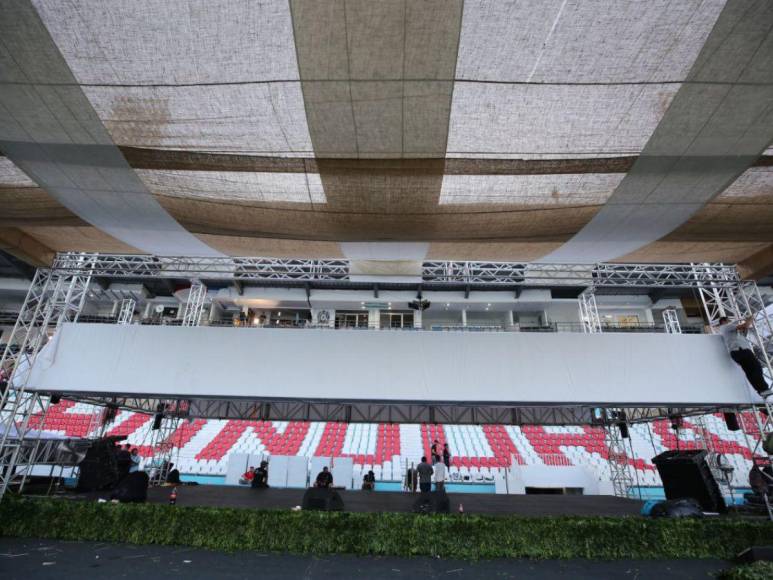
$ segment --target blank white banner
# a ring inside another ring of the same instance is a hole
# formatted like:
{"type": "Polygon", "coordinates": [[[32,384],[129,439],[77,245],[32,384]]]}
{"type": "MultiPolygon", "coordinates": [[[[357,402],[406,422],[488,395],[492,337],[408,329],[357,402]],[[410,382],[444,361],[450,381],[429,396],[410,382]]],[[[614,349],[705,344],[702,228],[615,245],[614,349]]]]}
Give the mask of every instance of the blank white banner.
{"type": "Polygon", "coordinates": [[[674,405],[733,405],[749,403],[751,392],[739,368],[730,360],[720,337],[707,335],[623,334],[425,332],[303,329],[193,328],[129,325],[65,324],[48,355],[39,357],[31,376],[31,389],[109,394],[320,401],[355,401],[532,404],[550,403],[674,405]]]}

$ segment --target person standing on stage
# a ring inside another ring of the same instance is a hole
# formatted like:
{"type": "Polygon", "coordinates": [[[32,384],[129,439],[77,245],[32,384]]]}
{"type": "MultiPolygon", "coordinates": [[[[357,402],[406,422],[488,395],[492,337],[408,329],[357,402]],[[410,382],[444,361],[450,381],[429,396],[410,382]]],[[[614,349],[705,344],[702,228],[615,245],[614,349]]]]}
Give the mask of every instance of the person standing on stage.
{"type": "Polygon", "coordinates": [[[126,443],[118,452],[116,456],[116,461],[119,473],[119,479],[122,479],[128,475],[132,464],[132,460],[130,450],[130,445],[126,443]]]}
{"type": "Polygon", "coordinates": [[[422,456],[421,461],[416,469],[419,483],[420,492],[427,492],[431,491],[431,485],[433,474],[433,468],[427,461],[426,456],[422,456]]]}
{"type": "Polygon", "coordinates": [[[443,446],[442,457],[443,455],[443,462],[446,468],[450,470],[450,452],[449,448],[448,443],[444,443],[443,446]]]}
{"type": "Polygon", "coordinates": [[[720,325],[718,331],[723,338],[731,357],[743,370],[750,384],[761,397],[766,398],[773,393],[769,387],[763,375],[762,367],[754,352],[753,348],[746,335],[753,322],[751,317],[740,323],[729,321],[728,317],[724,316],[719,319],[720,325]]]}
{"type": "Polygon", "coordinates": [[[439,492],[444,490],[444,486],[446,477],[446,466],[444,462],[437,462],[434,466],[434,473],[433,477],[435,482],[435,491],[439,492]]]}
{"type": "Polygon", "coordinates": [[[251,485],[252,488],[268,488],[268,462],[264,460],[265,461],[261,461],[259,468],[255,472],[251,485]]]}
{"type": "Polygon", "coordinates": [[[441,447],[439,442],[436,438],[432,444],[431,451],[432,463],[433,465],[441,460],[441,447]]]}

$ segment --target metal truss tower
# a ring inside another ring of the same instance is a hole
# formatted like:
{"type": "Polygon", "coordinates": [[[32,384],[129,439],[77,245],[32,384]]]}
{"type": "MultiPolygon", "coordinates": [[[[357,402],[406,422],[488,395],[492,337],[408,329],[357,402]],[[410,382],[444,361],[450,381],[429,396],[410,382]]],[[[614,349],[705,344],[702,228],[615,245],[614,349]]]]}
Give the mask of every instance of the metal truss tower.
{"type": "MultiPolygon", "coordinates": [[[[769,385],[773,385],[773,309],[769,312],[756,284],[754,281],[738,281],[732,285],[727,285],[727,276],[714,272],[707,274],[711,269],[696,264],[696,277],[701,279],[698,285],[698,290],[709,325],[714,329],[719,325],[719,320],[725,316],[732,322],[752,321],[747,333],[747,337],[762,368],[764,377],[769,385]]],[[[753,406],[752,413],[758,427],[758,435],[751,438],[750,445],[753,463],[761,468],[773,464],[773,459],[762,447],[767,437],[773,437],[773,405],[770,397],[766,397],[762,403],[753,406]]],[[[773,520],[773,508],[766,502],[769,517],[773,520]]],[[[773,478],[769,478],[769,485],[773,486],[773,478]]],[[[764,476],[769,477],[763,469],[764,476]]]]}
{"type": "Polygon", "coordinates": [[[199,326],[207,296],[207,287],[198,280],[194,280],[191,286],[186,303],[183,317],[182,326],[199,326]]]}
{"type": "Polygon", "coordinates": [[[127,324],[131,324],[133,318],[134,312],[136,305],[136,301],[132,298],[128,298],[121,300],[118,319],[117,323],[123,325],[127,324]]]}
{"type": "Polygon", "coordinates": [[[27,391],[32,368],[45,345],[63,323],[76,321],[82,309],[91,279],[90,269],[92,257],[88,255],[69,254],[66,263],[70,271],[40,269],[36,272],[16,323],[0,360],[0,367],[8,373],[9,377],[7,388],[0,398],[0,499],[12,485],[22,485],[35,461],[39,445],[39,437],[29,438],[30,419],[37,414],[44,422],[50,399],[37,391],[27,391]]]}
{"type": "MultiPolygon", "coordinates": [[[[742,322],[749,319],[752,323],[747,333],[747,338],[752,345],[755,354],[759,361],[768,384],[773,381],[773,309],[768,312],[755,281],[741,281],[733,286],[717,286],[709,281],[701,283],[698,289],[709,324],[714,329],[718,326],[720,317],[726,316],[732,321],[742,322]]],[[[763,403],[768,414],[767,420],[761,421],[759,412],[754,414],[758,421],[762,437],[773,431],[773,423],[771,419],[773,408],[769,398],[763,403]]]]}
{"type": "Polygon", "coordinates": [[[168,474],[171,470],[172,462],[177,463],[176,450],[179,455],[179,447],[175,446],[173,438],[178,429],[181,419],[178,417],[162,413],[159,429],[152,431],[151,445],[153,452],[153,456],[149,463],[145,468],[149,475],[149,484],[153,486],[161,485],[166,482],[168,474]]]}
{"type": "MultiPolygon", "coordinates": [[[[630,488],[633,484],[633,479],[628,462],[628,456],[624,439],[620,431],[618,424],[626,421],[623,419],[619,420],[615,419],[614,421],[605,422],[604,428],[608,454],[608,463],[610,470],[610,477],[613,488],[614,495],[618,497],[628,497],[630,488]]],[[[614,413],[614,410],[608,410],[609,413],[614,413]]]]}
{"type": "Polygon", "coordinates": [[[672,308],[667,308],[662,314],[665,328],[667,333],[672,334],[681,334],[682,332],[681,327],[676,310],[672,308]]]}
{"type": "Polygon", "coordinates": [[[592,287],[581,293],[578,297],[579,313],[584,333],[601,333],[602,329],[601,320],[599,315],[595,295],[592,287]]]}

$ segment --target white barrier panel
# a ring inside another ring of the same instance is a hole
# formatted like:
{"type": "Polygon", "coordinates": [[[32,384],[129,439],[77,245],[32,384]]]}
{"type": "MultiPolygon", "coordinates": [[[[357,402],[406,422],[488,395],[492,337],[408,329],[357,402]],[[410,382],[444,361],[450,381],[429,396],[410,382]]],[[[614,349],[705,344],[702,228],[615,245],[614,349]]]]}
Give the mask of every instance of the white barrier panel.
{"type": "Polygon", "coordinates": [[[307,482],[308,474],[308,459],[304,456],[289,456],[287,471],[287,488],[306,488],[308,484],[307,482]]]}
{"type": "Polygon", "coordinates": [[[522,466],[518,465],[513,465],[506,471],[506,478],[507,494],[525,494],[525,486],[520,471],[522,466]]]}
{"type": "Polygon", "coordinates": [[[287,487],[287,478],[289,458],[288,456],[273,455],[269,463],[269,470],[268,483],[269,487],[279,488],[283,488],[287,487]]]}
{"type": "Polygon", "coordinates": [[[598,480],[590,470],[581,466],[566,466],[556,467],[536,465],[520,466],[520,474],[524,487],[551,488],[583,488],[583,495],[599,495],[599,489],[598,480]]]}
{"type": "Polygon", "coordinates": [[[635,333],[627,334],[518,333],[408,332],[257,329],[90,324],[65,324],[48,364],[34,364],[30,384],[33,389],[59,391],[230,398],[235,397],[343,401],[369,400],[390,402],[507,403],[511,404],[550,403],[676,405],[749,404],[751,392],[739,367],[731,361],[719,336],[635,333]],[[256,366],[256,354],[270,363],[256,366]]]}
{"type": "Polygon", "coordinates": [[[347,489],[352,489],[353,483],[353,459],[350,457],[336,457],[334,461],[332,470],[334,485],[336,487],[344,487],[347,489]]]}
{"type": "Polygon", "coordinates": [[[494,473],[495,494],[507,494],[507,484],[506,480],[505,473],[498,471],[494,473]]]}
{"type": "Polygon", "coordinates": [[[227,485],[238,485],[240,477],[246,472],[248,465],[249,455],[244,453],[234,453],[229,455],[229,459],[226,472],[225,483],[227,485]]]}

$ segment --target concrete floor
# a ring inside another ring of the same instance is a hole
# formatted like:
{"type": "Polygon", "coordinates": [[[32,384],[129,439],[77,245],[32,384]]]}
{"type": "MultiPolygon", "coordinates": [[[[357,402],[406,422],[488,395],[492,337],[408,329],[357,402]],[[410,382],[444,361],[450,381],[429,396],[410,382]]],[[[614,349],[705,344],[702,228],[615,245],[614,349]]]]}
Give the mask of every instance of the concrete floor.
{"type": "Polygon", "coordinates": [[[332,556],[321,557],[243,552],[230,554],[198,549],[161,546],[140,546],[91,542],[68,542],[45,540],[0,538],[0,578],[7,580],[50,579],[61,580],[87,580],[126,578],[149,580],[157,578],[181,578],[187,580],[257,578],[264,580],[303,578],[325,580],[351,578],[366,580],[399,579],[497,579],[526,578],[532,580],[560,579],[565,580],[596,580],[605,578],[647,580],[676,580],[709,579],[732,564],[721,560],[638,560],[599,561],[589,560],[491,560],[471,562],[423,557],[411,558],[332,556]]]}

